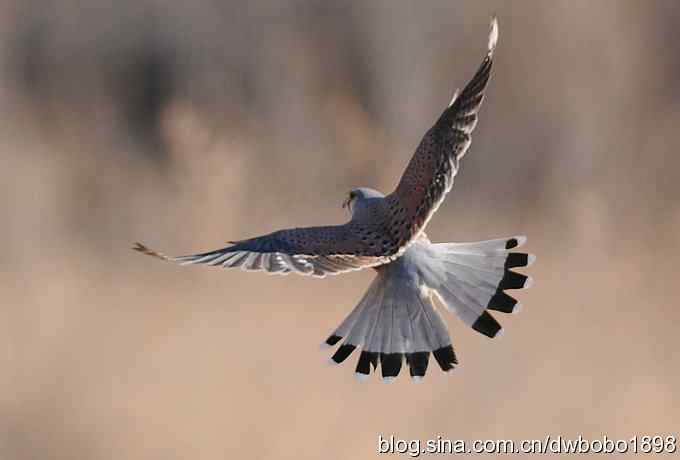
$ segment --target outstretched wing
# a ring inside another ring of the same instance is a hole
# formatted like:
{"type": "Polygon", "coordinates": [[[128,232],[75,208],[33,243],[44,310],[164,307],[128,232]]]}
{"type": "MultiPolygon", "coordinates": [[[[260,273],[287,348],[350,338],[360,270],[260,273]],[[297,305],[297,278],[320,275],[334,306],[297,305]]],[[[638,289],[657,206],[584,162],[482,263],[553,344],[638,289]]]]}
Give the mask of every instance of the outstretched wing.
{"type": "Polygon", "coordinates": [[[259,270],[279,274],[295,273],[320,277],[380,265],[390,261],[393,256],[387,256],[380,241],[376,241],[376,236],[384,234],[384,229],[378,228],[376,224],[365,224],[351,221],[343,225],[312,227],[281,230],[270,234],[236,242],[225,248],[198,254],[175,257],[170,257],[152,250],[140,243],[136,243],[133,249],[148,255],[185,265],[192,264],[203,264],[227,268],[240,267],[245,270],[259,270]]]}
{"type": "Polygon", "coordinates": [[[395,191],[387,197],[391,207],[399,209],[407,230],[405,237],[410,240],[420,233],[439,206],[450,189],[459,167],[459,162],[469,148],[471,141],[471,134],[475,127],[478,119],[478,114],[491,73],[493,54],[499,33],[496,18],[492,20],[487,54],[473,78],[461,92],[455,94],[450,104],[430,130],[425,135],[408,165],[395,191]]]}
{"type": "Polygon", "coordinates": [[[387,219],[374,219],[369,222],[352,221],[343,225],[287,229],[251,239],[240,241],[222,249],[198,254],[176,257],[169,257],[154,251],[139,243],[132,248],[137,251],[166,260],[187,264],[203,264],[226,267],[241,267],[246,270],[259,270],[282,274],[292,272],[320,277],[384,264],[401,255],[411,241],[419,236],[451,187],[459,162],[469,147],[471,134],[477,122],[477,116],[490,75],[493,54],[498,36],[497,21],[493,18],[487,54],[476,74],[460,94],[456,94],[448,107],[424,137],[410,162],[395,191],[386,198],[387,219]]]}

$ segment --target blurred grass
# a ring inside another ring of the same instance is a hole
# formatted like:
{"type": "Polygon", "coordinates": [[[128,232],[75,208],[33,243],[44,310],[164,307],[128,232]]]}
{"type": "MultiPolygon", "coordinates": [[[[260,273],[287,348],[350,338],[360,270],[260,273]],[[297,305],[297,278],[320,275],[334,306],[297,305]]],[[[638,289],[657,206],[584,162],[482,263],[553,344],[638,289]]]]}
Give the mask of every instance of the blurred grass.
{"type": "Polygon", "coordinates": [[[680,9],[672,2],[428,2],[342,2],[331,5],[321,2],[67,2],[5,2],[0,9],[0,128],[2,237],[0,339],[0,458],[125,458],[367,458],[374,457],[378,433],[406,438],[542,438],[546,433],[591,436],[672,433],[678,422],[680,375],[673,352],[677,347],[676,259],[680,252],[677,168],[680,58],[673,38],[680,23],[680,9]],[[536,285],[522,296],[523,315],[502,318],[508,334],[492,342],[451,320],[451,331],[462,366],[452,377],[432,371],[422,386],[403,378],[392,386],[354,382],[352,364],[329,369],[317,345],[353,307],[373,275],[368,272],[321,280],[173,267],[142,258],[127,249],[137,239],[174,254],[209,249],[231,240],[286,226],[342,221],[343,194],[356,185],[392,188],[418,141],[456,89],[472,74],[483,52],[488,18],[495,11],[502,27],[495,75],[474,141],[451,195],[427,230],[433,240],[476,240],[525,232],[538,261],[531,269],[536,285]]]}

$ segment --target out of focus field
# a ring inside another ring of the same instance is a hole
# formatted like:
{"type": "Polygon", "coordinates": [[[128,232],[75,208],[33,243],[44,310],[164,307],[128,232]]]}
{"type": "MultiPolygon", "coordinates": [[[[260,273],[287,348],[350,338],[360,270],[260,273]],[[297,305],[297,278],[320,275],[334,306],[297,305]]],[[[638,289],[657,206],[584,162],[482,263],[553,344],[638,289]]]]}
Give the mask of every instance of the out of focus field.
{"type": "Polygon", "coordinates": [[[627,438],[636,434],[678,434],[680,423],[679,365],[680,155],[680,4],[673,2],[328,2],[32,1],[7,0],[0,5],[0,387],[0,459],[359,459],[375,457],[379,433],[403,438],[530,439],[552,435],[627,438]],[[427,229],[433,241],[477,240],[523,233],[529,236],[528,250],[537,255],[533,288],[518,295],[526,306],[520,316],[504,316],[505,336],[493,342],[448,316],[461,367],[448,376],[432,366],[423,384],[414,386],[404,374],[392,385],[354,380],[354,360],[334,369],[318,345],[353,307],[374,274],[369,271],[318,280],[163,264],[128,250],[136,239],[173,254],[217,248],[225,242],[287,226],[339,222],[346,218],[340,205],[350,187],[364,185],[391,191],[423,133],[482,60],[490,14],[499,15],[500,35],[495,72],[475,136],[453,191],[427,229]]]}

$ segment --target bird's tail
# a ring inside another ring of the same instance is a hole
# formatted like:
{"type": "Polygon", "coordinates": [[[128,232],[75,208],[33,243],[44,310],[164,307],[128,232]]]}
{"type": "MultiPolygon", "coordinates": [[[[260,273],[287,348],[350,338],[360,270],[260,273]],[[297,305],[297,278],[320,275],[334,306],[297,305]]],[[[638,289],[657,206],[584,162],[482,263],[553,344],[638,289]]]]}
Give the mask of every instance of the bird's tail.
{"type": "Polygon", "coordinates": [[[526,242],[526,237],[508,238],[470,243],[447,243],[433,244],[424,240],[416,241],[399,259],[378,268],[378,274],[357,306],[325,342],[329,347],[343,341],[331,359],[331,363],[342,363],[356,348],[362,348],[355,371],[358,377],[366,377],[380,365],[383,378],[389,381],[398,375],[405,360],[414,381],[425,376],[431,353],[443,371],[449,371],[458,363],[446,325],[435,304],[435,298],[473,329],[489,337],[499,336],[503,329],[487,310],[493,310],[505,313],[517,313],[521,305],[503,290],[528,288],[532,279],[509,269],[531,265],[534,259],[532,255],[510,251],[526,242]]]}

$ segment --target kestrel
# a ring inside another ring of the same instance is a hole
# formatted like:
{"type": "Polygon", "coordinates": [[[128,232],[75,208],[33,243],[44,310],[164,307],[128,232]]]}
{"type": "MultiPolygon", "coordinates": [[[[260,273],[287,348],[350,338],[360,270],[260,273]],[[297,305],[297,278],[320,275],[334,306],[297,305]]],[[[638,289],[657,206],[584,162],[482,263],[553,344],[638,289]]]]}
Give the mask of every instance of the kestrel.
{"type": "Polygon", "coordinates": [[[527,266],[535,259],[532,255],[510,251],[524,244],[527,238],[520,236],[470,243],[431,243],[423,231],[451,188],[461,160],[469,148],[491,72],[494,52],[498,37],[498,26],[495,17],[491,23],[487,52],[475,75],[462,91],[456,91],[451,102],[421,141],[394,191],[387,195],[368,188],[357,188],[350,191],[344,205],[352,218],[345,224],[280,230],[266,235],[234,242],[222,249],[186,256],[168,257],[137,242],[133,249],[149,255],[182,264],[199,264],[281,274],[294,273],[320,277],[373,267],[377,274],[361,301],[324,343],[330,347],[342,342],[330,361],[340,364],[357,348],[362,348],[355,371],[358,377],[366,377],[380,365],[383,379],[389,382],[398,375],[405,359],[413,380],[419,380],[425,375],[431,352],[443,371],[449,371],[458,363],[447,328],[435,304],[435,299],[475,330],[489,337],[497,337],[503,330],[488,310],[509,313],[517,313],[521,305],[504,290],[528,288],[532,279],[509,269],[527,266]]]}

